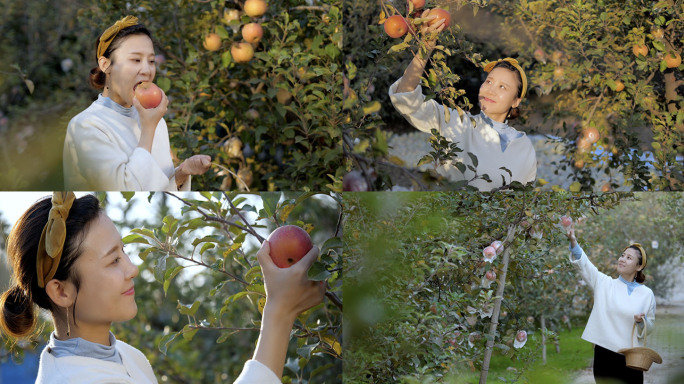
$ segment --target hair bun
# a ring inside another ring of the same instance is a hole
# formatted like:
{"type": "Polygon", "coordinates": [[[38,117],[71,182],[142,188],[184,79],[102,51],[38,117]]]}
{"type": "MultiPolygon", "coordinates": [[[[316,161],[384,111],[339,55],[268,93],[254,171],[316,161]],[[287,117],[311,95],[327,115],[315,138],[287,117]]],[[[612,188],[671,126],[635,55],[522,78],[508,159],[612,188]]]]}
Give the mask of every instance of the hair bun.
{"type": "Polygon", "coordinates": [[[15,286],[4,292],[0,297],[0,329],[15,339],[23,338],[31,334],[35,328],[36,324],[36,318],[34,309],[34,305],[21,287],[15,286]]]}

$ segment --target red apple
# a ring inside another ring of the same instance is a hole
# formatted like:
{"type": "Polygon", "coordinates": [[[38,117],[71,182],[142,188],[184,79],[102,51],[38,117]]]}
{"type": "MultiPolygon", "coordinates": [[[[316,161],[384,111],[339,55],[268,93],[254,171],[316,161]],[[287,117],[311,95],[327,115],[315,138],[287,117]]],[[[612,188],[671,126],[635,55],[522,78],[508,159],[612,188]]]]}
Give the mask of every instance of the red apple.
{"type": "Polygon", "coordinates": [[[429,22],[429,26],[439,22],[440,20],[444,19],[444,27],[447,28],[449,27],[451,19],[450,13],[447,11],[443,9],[439,8],[435,8],[430,11],[429,15],[432,16],[432,15],[436,15],[437,17],[429,22]]]}
{"type": "Polygon", "coordinates": [[[437,314],[437,308],[435,304],[432,304],[430,308],[430,310],[433,314],[437,314]]]}
{"type": "Polygon", "coordinates": [[[649,51],[647,46],[644,44],[640,45],[636,44],[638,45],[634,45],[632,50],[634,55],[638,57],[638,56],[642,55],[643,56],[647,56],[649,51]]]}
{"type": "Polygon", "coordinates": [[[522,330],[518,332],[516,336],[516,340],[520,342],[523,342],[527,340],[527,334],[525,330],[522,330]]]}
{"type": "Polygon", "coordinates": [[[408,31],[408,25],[405,19],[400,15],[395,15],[388,17],[384,24],[384,30],[390,37],[395,38],[401,37],[405,35],[408,31]]]}
{"type": "Polygon", "coordinates": [[[243,26],[241,32],[244,40],[249,43],[256,43],[260,41],[263,35],[263,29],[260,24],[256,23],[248,23],[243,26]]]}
{"type": "Polygon", "coordinates": [[[496,252],[495,248],[491,246],[488,246],[483,249],[483,255],[485,258],[485,260],[489,260],[490,261],[496,256],[496,252]]]}
{"type": "Polygon", "coordinates": [[[494,248],[496,250],[496,254],[499,255],[503,252],[504,249],[503,244],[501,241],[497,240],[493,242],[492,242],[490,246],[494,248]]]}
{"type": "Polygon", "coordinates": [[[568,227],[572,225],[572,218],[567,216],[562,216],[561,219],[561,225],[564,227],[568,227]]]}
{"type": "Polygon", "coordinates": [[[414,10],[418,10],[424,7],[426,0],[408,0],[413,4],[414,10]]]}
{"type": "Polygon", "coordinates": [[[286,225],[280,227],[273,231],[267,239],[270,245],[270,255],[274,263],[281,268],[287,268],[293,265],[303,257],[312,249],[313,245],[311,238],[305,230],[295,225],[286,225]]]}
{"type": "Polygon", "coordinates": [[[360,171],[355,170],[350,172],[343,177],[343,191],[360,192],[368,191],[369,189],[368,183],[360,171]]]}
{"type": "Polygon", "coordinates": [[[488,271],[487,271],[485,275],[486,279],[490,281],[494,281],[496,278],[496,273],[492,270],[488,271]]]}
{"type": "Polygon", "coordinates": [[[243,10],[248,16],[253,17],[257,17],[261,16],[266,12],[267,8],[267,3],[263,0],[247,0],[244,4],[243,10]]]}
{"type": "Polygon", "coordinates": [[[682,61],[681,56],[677,53],[673,54],[671,53],[667,53],[666,57],[665,55],[665,60],[667,68],[676,68],[680,66],[682,61]]]}
{"type": "Polygon", "coordinates": [[[161,103],[162,97],[162,92],[160,88],[151,82],[141,82],[135,86],[134,90],[135,96],[144,108],[149,109],[155,108],[161,103]]]}
{"type": "Polygon", "coordinates": [[[599,131],[594,127],[588,127],[583,130],[583,135],[586,140],[591,144],[595,143],[599,140],[600,136],[599,131]]]}

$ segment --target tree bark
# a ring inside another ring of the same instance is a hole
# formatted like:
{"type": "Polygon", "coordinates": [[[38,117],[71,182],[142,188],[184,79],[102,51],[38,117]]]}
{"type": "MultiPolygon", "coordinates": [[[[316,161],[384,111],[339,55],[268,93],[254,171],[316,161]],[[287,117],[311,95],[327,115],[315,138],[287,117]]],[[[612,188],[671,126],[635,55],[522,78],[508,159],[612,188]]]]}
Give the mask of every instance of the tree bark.
{"type": "Polygon", "coordinates": [[[546,330],[545,321],[545,317],[542,313],[541,318],[541,324],[542,344],[542,360],[544,365],[546,365],[547,361],[546,341],[545,328],[546,330]]]}
{"type": "Polygon", "coordinates": [[[509,226],[507,237],[503,241],[505,248],[503,254],[503,266],[498,284],[491,321],[489,333],[489,337],[486,344],[482,370],[479,382],[481,384],[486,384],[486,382],[494,344],[502,300],[506,281],[506,276],[510,258],[510,250],[509,245],[512,241],[516,232],[516,226],[514,225],[509,226]]]}
{"type": "Polygon", "coordinates": [[[682,85],[682,81],[677,81],[674,74],[674,71],[667,71],[664,76],[665,82],[665,96],[667,108],[669,113],[673,114],[677,112],[677,106],[675,101],[677,97],[677,87],[682,85]]]}

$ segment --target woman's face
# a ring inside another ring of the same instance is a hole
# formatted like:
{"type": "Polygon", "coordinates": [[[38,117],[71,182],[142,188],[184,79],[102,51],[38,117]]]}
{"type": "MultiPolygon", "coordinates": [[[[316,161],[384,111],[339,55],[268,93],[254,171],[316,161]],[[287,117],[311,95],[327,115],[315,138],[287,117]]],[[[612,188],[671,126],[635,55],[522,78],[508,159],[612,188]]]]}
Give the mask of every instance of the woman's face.
{"type": "Polygon", "coordinates": [[[636,274],[637,271],[642,269],[639,263],[640,252],[632,248],[626,249],[618,260],[617,270],[619,274],[624,275],[636,274]]]}
{"type": "Polygon", "coordinates": [[[479,93],[479,102],[481,109],[491,117],[495,115],[508,114],[510,107],[517,107],[522,99],[517,97],[519,83],[516,73],[506,68],[498,67],[489,72],[488,76],[480,88],[479,93]]]}
{"type": "Polygon", "coordinates": [[[124,252],[122,239],[112,221],[105,214],[101,214],[90,226],[81,245],[82,253],[76,261],[74,266],[80,279],[80,285],[75,303],[76,323],[79,327],[90,326],[110,326],[112,322],[126,321],[131,319],[137,314],[137,307],[134,296],[134,279],[138,274],[138,269],[124,252]]]}
{"type": "Polygon", "coordinates": [[[134,94],[134,87],[139,83],[143,81],[153,81],[156,73],[155,60],[155,54],[152,40],[146,35],[132,35],[125,38],[118,48],[113,51],[110,57],[111,61],[107,73],[109,77],[108,84],[110,88],[102,93],[126,108],[131,106],[134,94]]]}

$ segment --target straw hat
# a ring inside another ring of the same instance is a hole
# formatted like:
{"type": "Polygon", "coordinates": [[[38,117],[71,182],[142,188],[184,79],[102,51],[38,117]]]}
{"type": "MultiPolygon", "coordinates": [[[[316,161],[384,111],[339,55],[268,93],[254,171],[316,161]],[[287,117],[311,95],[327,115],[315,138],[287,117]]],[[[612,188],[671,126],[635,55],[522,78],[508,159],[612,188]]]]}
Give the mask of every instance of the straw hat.
{"type": "MultiPolygon", "coordinates": [[[[645,347],[640,347],[624,348],[617,351],[625,356],[626,360],[626,366],[630,368],[642,371],[648,371],[650,368],[653,362],[660,364],[662,363],[662,358],[657,352],[644,346],[645,347]]],[[[632,333],[632,344],[633,346],[634,332],[637,323],[634,323],[632,333]]],[[[646,332],[644,332],[644,345],[646,345],[646,332]]],[[[646,322],[644,320],[644,327],[646,326],[646,322]]]]}

